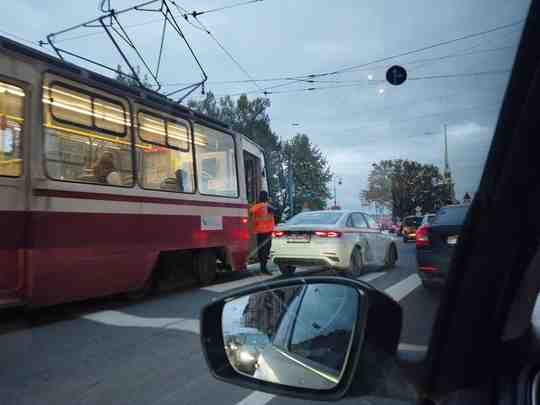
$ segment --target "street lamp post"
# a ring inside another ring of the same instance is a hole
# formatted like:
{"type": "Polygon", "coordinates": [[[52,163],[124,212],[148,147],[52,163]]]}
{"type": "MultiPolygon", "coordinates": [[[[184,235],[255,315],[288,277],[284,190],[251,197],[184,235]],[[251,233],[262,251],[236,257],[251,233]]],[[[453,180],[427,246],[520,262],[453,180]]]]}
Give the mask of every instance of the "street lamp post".
{"type": "Polygon", "coordinates": [[[334,195],[334,207],[337,207],[337,192],[336,183],[336,179],[338,179],[338,185],[342,185],[342,178],[337,178],[335,175],[333,179],[334,195]]]}

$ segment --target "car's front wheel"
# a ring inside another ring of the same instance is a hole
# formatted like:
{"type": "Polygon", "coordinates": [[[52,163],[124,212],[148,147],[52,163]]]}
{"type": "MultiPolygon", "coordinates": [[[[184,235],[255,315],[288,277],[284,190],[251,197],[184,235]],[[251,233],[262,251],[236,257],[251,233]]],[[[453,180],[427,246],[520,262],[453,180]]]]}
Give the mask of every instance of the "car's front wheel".
{"type": "Polygon", "coordinates": [[[279,264],[281,265],[278,265],[280,272],[284,275],[291,275],[295,273],[296,267],[291,265],[283,264],[279,264]]]}

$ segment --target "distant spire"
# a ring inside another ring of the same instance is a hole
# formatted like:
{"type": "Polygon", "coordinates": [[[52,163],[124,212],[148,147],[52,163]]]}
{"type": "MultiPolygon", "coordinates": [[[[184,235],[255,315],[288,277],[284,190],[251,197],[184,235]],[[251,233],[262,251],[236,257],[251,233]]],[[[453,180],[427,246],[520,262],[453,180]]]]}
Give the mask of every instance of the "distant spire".
{"type": "Polygon", "coordinates": [[[455,192],[449,162],[448,152],[447,133],[447,126],[448,125],[444,124],[444,171],[443,175],[444,183],[447,185],[449,193],[449,198],[453,203],[455,200],[455,192]]]}
{"type": "Polygon", "coordinates": [[[448,125],[444,124],[444,173],[445,177],[449,178],[451,176],[450,171],[449,161],[448,154],[447,133],[447,126],[448,125]]]}

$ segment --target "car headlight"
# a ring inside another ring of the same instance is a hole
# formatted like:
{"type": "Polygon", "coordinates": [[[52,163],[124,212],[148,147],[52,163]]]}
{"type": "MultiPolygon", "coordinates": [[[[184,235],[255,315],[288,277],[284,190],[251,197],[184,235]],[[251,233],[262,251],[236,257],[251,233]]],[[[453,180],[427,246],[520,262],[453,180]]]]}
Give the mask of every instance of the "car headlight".
{"type": "Polygon", "coordinates": [[[239,354],[239,358],[241,362],[250,362],[255,361],[255,357],[251,354],[247,352],[243,351],[239,354]]]}

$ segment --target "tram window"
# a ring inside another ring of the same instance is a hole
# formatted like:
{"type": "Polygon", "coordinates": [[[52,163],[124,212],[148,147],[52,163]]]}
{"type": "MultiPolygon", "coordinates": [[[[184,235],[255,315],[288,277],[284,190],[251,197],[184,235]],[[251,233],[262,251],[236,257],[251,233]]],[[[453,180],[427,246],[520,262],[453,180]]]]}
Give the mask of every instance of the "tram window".
{"type": "Polygon", "coordinates": [[[126,114],[125,110],[121,104],[117,103],[113,103],[96,97],[93,102],[93,107],[95,123],[96,127],[103,130],[118,134],[125,134],[126,130],[126,124],[125,120],[126,114]]]}
{"type": "Polygon", "coordinates": [[[176,122],[168,121],[167,124],[167,144],[172,147],[179,149],[186,152],[189,151],[189,132],[188,127],[184,124],[176,122]]]}
{"type": "Polygon", "coordinates": [[[0,176],[17,177],[22,175],[23,168],[22,143],[24,112],[24,102],[25,94],[23,90],[19,87],[0,81],[0,176]]]}
{"type": "Polygon", "coordinates": [[[59,85],[54,85],[49,88],[50,108],[51,112],[55,120],[67,122],[88,127],[92,127],[92,100],[90,95],[75,91],[59,85]]]}
{"type": "Polygon", "coordinates": [[[238,189],[235,153],[235,144],[232,136],[217,130],[197,124],[195,127],[195,144],[197,163],[197,176],[200,194],[230,197],[238,197],[238,189]]]}
{"type": "Polygon", "coordinates": [[[154,144],[166,146],[166,135],[165,120],[159,117],[145,113],[139,112],[138,115],[138,124],[139,136],[143,141],[154,144]]]}
{"type": "Polygon", "coordinates": [[[187,124],[179,120],[173,121],[150,114],[141,112],[137,113],[138,121],[138,130],[140,141],[137,146],[137,150],[139,166],[139,182],[143,188],[178,192],[193,193],[195,189],[194,180],[193,157],[190,147],[190,135],[187,124]]]}
{"type": "Polygon", "coordinates": [[[44,86],[44,121],[46,169],[48,176],[56,180],[81,182],[128,187],[134,184],[132,152],[130,139],[126,135],[126,128],[130,125],[129,118],[121,102],[110,102],[96,95],[89,96],[84,92],[54,84],[48,94],[49,87],[44,86]]]}

